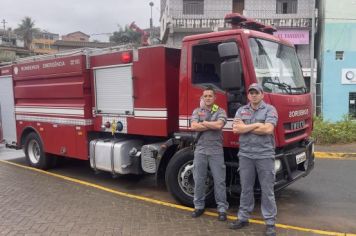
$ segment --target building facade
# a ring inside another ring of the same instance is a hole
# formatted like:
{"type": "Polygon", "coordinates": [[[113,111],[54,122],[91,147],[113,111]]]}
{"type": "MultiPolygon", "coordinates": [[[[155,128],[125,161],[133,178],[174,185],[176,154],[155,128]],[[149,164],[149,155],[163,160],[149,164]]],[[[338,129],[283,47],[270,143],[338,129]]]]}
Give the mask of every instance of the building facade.
{"type": "Polygon", "coordinates": [[[318,41],[320,41],[318,53],[319,71],[321,86],[320,92],[322,99],[319,101],[322,109],[321,113],[325,120],[336,121],[341,120],[348,115],[356,119],[356,39],[356,20],[355,16],[356,6],[356,1],[352,0],[343,0],[342,5],[340,2],[331,0],[320,0],[319,5],[320,12],[319,17],[320,32],[318,41]]]}
{"type": "Polygon", "coordinates": [[[212,0],[161,0],[161,15],[160,19],[161,31],[161,42],[173,46],[180,47],[182,39],[186,36],[194,34],[205,33],[215,31],[224,26],[224,18],[225,14],[232,11],[233,0],[218,0],[220,1],[212,0]]]}
{"type": "Polygon", "coordinates": [[[57,51],[53,46],[54,42],[59,39],[59,34],[56,34],[45,31],[41,31],[33,35],[33,39],[31,43],[30,48],[35,54],[47,54],[56,53],[57,51]]]}

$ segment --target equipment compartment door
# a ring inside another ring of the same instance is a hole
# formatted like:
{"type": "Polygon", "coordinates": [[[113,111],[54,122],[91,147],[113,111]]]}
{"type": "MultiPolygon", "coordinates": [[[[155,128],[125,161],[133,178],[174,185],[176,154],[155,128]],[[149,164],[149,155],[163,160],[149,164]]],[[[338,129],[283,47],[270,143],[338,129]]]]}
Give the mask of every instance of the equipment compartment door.
{"type": "Polygon", "coordinates": [[[132,65],[126,65],[122,66],[118,66],[105,68],[96,68],[94,72],[95,92],[95,101],[96,109],[98,113],[110,114],[124,114],[126,115],[133,114],[133,93],[132,70],[132,65]]]}
{"type": "Polygon", "coordinates": [[[3,138],[7,144],[14,144],[17,142],[16,133],[16,125],[15,114],[14,103],[13,84],[12,77],[8,76],[3,76],[1,77],[0,78],[0,105],[1,109],[0,118],[2,133],[3,138]]]}

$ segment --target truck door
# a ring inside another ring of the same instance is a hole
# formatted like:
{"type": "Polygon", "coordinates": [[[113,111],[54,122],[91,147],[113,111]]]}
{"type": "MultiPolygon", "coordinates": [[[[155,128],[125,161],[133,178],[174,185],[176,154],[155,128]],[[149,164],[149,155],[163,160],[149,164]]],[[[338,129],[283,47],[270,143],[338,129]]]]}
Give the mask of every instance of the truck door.
{"type": "Polygon", "coordinates": [[[13,85],[13,81],[11,76],[0,76],[0,110],[1,108],[0,115],[0,133],[2,130],[2,138],[8,144],[14,144],[17,142],[16,133],[16,124],[15,115],[14,102],[13,85]]]}
{"type": "Polygon", "coordinates": [[[244,57],[243,49],[238,45],[241,45],[241,41],[235,34],[234,38],[220,39],[219,40],[206,43],[202,43],[192,44],[191,49],[190,57],[187,62],[191,64],[190,83],[188,79],[188,113],[193,111],[197,107],[199,106],[200,97],[204,88],[209,85],[213,86],[215,89],[217,97],[217,104],[226,110],[229,120],[231,122],[238,108],[246,103],[246,97],[244,73],[242,73],[242,87],[237,90],[225,91],[221,88],[220,71],[221,59],[218,52],[218,45],[223,42],[229,41],[233,41],[237,43],[240,52],[241,64],[241,71],[244,71],[242,60],[244,57]]]}

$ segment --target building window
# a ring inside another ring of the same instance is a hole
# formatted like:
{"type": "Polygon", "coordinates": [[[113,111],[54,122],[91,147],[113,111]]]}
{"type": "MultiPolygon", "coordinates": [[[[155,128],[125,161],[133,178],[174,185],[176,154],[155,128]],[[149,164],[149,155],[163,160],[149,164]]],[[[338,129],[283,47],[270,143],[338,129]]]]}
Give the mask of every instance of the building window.
{"type": "Polygon", "coordinates": [[[343,60],[344,52],[345,51],[336,51],[335,54],[335,60],[343,60]]]}
{"type": "Polygon", "coordinates": [[[353,117],[351,118],[356,119],[356,92],[350,92],[349,95],[349,113],[350,117],[353,117]]]}
{"type": "Polygon", "coordinates": [[[204,13],[204,0],[183,0],[183,14],[186,15],[203,15],[204,13]]]}
{"type": "Polygon", "coordinates": [[[297,13],[297,9],[298,3],[297,5],[297,0],[277,0],[276,5],[276,13],[279,14],[295,14],[297,13]]]}

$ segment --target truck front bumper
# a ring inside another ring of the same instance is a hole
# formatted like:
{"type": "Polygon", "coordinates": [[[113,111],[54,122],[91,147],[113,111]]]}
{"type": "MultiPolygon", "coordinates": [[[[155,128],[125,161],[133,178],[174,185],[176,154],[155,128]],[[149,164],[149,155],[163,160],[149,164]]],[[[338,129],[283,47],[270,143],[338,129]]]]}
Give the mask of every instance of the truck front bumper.
{"type": "Polygon", "coordinates": [[[314,167],[314,141],[310,140],[305,140],[300,146],[287,150],[282,151],[276,154],[276,160],[280,160],[281,164],[281,168],[276,174],[275,191],[278,191],[286,187],[292,183],[300,178],[307,176],[311,171],[314,167]]]}

